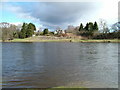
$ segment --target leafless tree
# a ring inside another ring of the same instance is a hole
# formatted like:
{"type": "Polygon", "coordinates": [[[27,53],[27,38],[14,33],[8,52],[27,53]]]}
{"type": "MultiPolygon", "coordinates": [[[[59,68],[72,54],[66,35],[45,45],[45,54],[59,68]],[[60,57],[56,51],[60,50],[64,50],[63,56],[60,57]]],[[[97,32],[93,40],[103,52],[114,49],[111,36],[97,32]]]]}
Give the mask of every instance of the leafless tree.
{"type": "Polygon", "coordinates": [[[107,25],[107,23],[104,19],[100,19],[99,28],[100,32],[105,33],[109,33],[109,29],[107,25]]]}
{"type": "Polygon", "coordinates": [[[15,36],[17,39],[18,35],[18,31],[19,33],[18,29],[19,28],[15,25],[7,23],[1,23],[0,32],[0,37],[3,41],[8,40],[10,40],[13,39],[15,36]],[[2,26],[2,24],[3,24],[3,25],[2,26]]]}
{"type": "Polygon", "coordinates": [[[71,33],[73,33],[75,28],[73,25],[69,25],[66,30],[66,32],[71,33]]]}

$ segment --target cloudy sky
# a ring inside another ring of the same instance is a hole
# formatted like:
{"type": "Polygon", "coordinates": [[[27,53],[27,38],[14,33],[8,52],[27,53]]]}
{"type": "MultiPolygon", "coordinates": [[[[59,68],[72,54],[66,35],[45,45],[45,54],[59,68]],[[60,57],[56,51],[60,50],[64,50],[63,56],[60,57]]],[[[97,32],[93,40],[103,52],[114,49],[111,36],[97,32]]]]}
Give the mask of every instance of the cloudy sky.
{"type": "Polygon", "coordinates": [[[68,25],[72,25],[77,26],[81,23],[85,24],[84,25],[88,22],[92,22],[97,21],[99,22],[100,19],[102,19],[106,20],[108,25],[110,25],[118,21],[118,0],[98,0],[97,2],[97,0],[93,2],[88,1],[86,2],[81,1],[83,2],[4,2],[0,4],[0,6],[2,13],[2,22],[6,22],[13,23],[17,24],[25,22],[30,22],[34,23],[39,29],[39,27],[44,28],[48,28],[52,30],[57,29],[55,28],[60,27],[63,29],[67,28],[68,25]]]}

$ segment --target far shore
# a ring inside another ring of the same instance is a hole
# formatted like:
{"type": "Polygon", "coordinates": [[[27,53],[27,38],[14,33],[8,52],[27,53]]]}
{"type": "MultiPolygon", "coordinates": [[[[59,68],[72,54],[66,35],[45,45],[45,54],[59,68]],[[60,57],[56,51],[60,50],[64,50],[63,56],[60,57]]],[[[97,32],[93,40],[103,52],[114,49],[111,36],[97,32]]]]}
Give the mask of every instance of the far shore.
{"type": "MultiPolygon", "coordinates": [[[[26,39],[16,39],[4,41],[5,42],[75,42],[88,43],[120,43],[120,39],[88,39],[84,40],[80,39],[45,39],[39,40],[35,40],[28,38],[24,38],[26,39]]],[[[1,39],[0,42],[3,42],[1,39]]]]}

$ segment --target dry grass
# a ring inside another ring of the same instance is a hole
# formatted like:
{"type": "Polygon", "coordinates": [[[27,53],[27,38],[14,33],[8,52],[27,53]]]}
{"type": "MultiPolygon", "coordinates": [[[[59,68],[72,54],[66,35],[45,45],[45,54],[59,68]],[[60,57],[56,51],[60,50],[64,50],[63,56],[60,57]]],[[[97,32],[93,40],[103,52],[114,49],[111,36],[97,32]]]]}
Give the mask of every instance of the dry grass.
{"type": "Polygon", "coordinates": [[[73,38],[60,37],[48,36],[34,36],[36,37],[32,37],[23,39],[16,39],[8,41],[5,42],[88,42],[95,43],[99,42],[104,43],[111,43],[109,42],[115,43],[119,43],[120,41],[119,39],[95,39],[97,40],[93,39],[87,39],[73,38]]]}

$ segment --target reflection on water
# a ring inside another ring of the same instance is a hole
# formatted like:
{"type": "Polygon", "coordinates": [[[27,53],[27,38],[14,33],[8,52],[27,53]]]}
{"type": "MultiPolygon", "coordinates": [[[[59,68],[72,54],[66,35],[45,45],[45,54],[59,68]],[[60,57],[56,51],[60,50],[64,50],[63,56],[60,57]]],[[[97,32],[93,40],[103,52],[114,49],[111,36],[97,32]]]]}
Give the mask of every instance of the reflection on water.
{"type": "Polygon", "coordinates": [[[3,59],[3,87],[8,88],[37,88],[57,87],[58,86],[83,86],[93,88],[97,87],[106,88],[117,88],[118,86],[118,44],[116,43],[3,43],[2,47],[3,51],[2,55],[3,59]]]}

